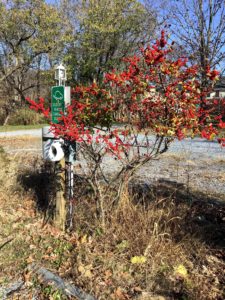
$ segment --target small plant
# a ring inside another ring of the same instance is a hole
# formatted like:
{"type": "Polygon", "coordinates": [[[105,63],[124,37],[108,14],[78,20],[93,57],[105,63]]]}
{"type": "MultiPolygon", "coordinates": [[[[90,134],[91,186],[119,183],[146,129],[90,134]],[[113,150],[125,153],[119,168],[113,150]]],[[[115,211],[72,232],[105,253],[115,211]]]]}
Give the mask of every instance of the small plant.
{"type": "Polygon", "coordinates": [[[45,288],[44,286],[43,292],[44,296],[47,296],[49,300],[65,300],[66,298],[66,296],[64,295],[62,291],[58,290],[53,290],[55,289],[51,286],[46,286],[45,288]]]}
{"type": "Polygon", "coordinates": [[[45,118],[41,115],[35,112],[30,110],[27,108],[23,108],[15,111],[10,117],[8,123],[8,125],[34,125],[41,124],[45,123],[45,118]]]}
{"type": "Polygon", "coordinates": [[[6,153],[5,152],[5,151],[3,147],[1,145],[0,147],[0,153],[1,155],[6,153]]]}

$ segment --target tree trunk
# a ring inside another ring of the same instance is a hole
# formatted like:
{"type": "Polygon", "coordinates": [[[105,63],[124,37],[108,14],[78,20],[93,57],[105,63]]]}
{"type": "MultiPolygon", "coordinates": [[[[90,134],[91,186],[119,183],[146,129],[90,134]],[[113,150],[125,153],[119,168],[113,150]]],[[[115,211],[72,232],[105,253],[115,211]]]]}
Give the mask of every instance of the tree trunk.
{"type": "Polygon", "coordinates": [[[10,117],[10,114],[8,114],[5,119],[3,125],[4,126],[6,126],[10,117]]]}

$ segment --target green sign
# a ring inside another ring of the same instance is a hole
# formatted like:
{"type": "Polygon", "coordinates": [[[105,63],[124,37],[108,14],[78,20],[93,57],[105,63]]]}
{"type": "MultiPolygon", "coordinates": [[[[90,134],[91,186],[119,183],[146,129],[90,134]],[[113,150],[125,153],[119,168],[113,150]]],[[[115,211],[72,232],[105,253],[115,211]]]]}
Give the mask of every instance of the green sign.
{"type": "Polygon", "coordinates": [[[65,107],[64,90],[64,86],[53,86],[51,92],[51,105],[52,121],[53,123],[57,123],[59,122],[58,119],[61,115],[60,112],[64,112],[65,107]]]}

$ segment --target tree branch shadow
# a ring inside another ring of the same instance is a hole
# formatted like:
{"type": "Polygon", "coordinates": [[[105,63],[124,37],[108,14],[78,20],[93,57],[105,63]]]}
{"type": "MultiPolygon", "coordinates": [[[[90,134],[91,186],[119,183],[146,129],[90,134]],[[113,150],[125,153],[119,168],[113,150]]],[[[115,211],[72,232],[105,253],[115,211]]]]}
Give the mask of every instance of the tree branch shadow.
{"type": "Polygon", "coordinates": [[[159,207],[170,205],[171,201],[175,207],[174,210],[174,215],[181,216],[179,223],[179,232],[175,228],[173,238],[179,242],[180,239],[187,234],[192,235],[212,248],[219,256],[225,260],[225,203],[218,197],[214,195],[210,195],[197,191],[191,191],[183,184],[161,178],[157,181],[151,184],[144,182],[132,182],[130,186],[130,192],[133,196],[134,203],[143,205],[147,208],[150,208],[152,202],[158,203],[159,207]]]}

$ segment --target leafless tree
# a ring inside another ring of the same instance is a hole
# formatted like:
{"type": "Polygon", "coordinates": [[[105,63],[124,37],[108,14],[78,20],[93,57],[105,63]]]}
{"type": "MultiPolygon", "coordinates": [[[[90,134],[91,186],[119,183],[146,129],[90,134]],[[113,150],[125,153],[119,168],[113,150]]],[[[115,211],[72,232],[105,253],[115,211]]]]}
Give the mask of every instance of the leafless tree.
{"type": "Polygon", "coordinates": [[[223,73],[225,69],[225,0],[182,0],[178,1],[172,0],[169,5],[169,10],[171,29],[173,36],[177,43],[183,46],[183,50],[191,60],[197,63],[202,69],[201,74],[203,87],[206,83],[206,74],[205,70],[207,65],[214,69],[215,68],[219,70],[223,73]]]}

